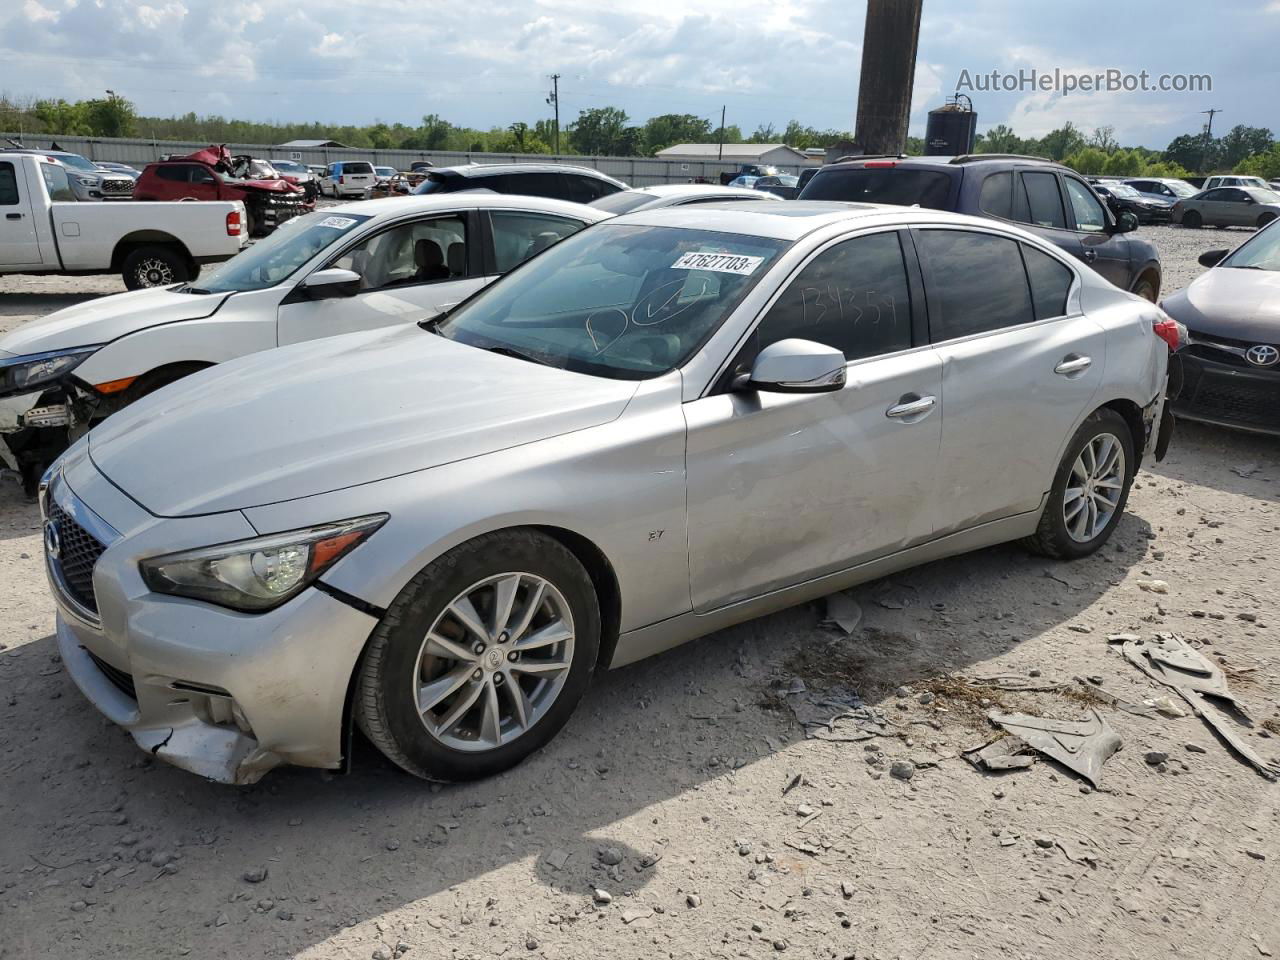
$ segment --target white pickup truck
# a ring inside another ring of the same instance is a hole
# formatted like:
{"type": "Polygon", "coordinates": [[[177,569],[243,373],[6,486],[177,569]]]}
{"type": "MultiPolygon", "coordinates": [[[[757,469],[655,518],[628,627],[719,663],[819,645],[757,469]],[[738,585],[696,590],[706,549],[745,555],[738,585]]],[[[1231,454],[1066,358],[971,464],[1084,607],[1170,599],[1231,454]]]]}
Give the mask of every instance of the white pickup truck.
{"type": "Polygon", "coordinates": [[[195,279],[202,264],[227,260],[237,254],[248,241],[244,206],[240,201],[78,203],[70,184],[68,168],[55,158],[38,154],[0,153],[0,274],[121,274],[128,289],[167,285],[195,279]]]}

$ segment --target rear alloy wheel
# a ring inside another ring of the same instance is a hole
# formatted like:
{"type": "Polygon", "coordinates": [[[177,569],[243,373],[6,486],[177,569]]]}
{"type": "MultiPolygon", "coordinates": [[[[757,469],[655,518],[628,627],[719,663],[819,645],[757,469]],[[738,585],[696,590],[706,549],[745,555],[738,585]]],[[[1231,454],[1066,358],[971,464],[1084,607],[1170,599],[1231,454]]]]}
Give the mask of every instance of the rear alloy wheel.
{"type": "Polygon", "coordinates": [[[122,274],[126,287],[131,290],[167,286],[188,280],[190,274],[185,258],[171,248],[155,246],[137,248],[125,258],[122,274]]]}
{"type": "Polygon", "coordinates": [[[1256,224],[1257,228],[1261,229],[1269,224],[1276,219],[1276,215],[1272,213],[1264,213],[1258,217],[1256,224]]]}
{"type": "Polygon", "coordinates": [[[1103,408],[1090,415],[1072,439],[1055,476],[1036,534],[1024,543],[1037,552],[1060,559],[1074,559],[1093,553],[1107,541],[1118,522],[1126,503],[1136,464],[1132,437],[1127,422],[1115,411],[1103,408]]]}
{"type": "Polygon", "coordinates": [[[517,530],[485,535],[462,545],[429,565],[401,592],[370,639],[357,679],[355,714],[361,730],[388,758],[417,777],[442,780],[467,780],[492,775],[515,764],[550,740],[567,720],[587,686],[598,652],[600,625],[598,605],[590,577],[575,557],[560,542],[535,531],[517,530]]]}
{"type": "Polygon", "coordinates": [[[1185,213],[1182,218],[1182,226],[1191,229],[1199,229],[1203,223],[1202,217],[1199,212],[1192,210],[1185,213]]]}

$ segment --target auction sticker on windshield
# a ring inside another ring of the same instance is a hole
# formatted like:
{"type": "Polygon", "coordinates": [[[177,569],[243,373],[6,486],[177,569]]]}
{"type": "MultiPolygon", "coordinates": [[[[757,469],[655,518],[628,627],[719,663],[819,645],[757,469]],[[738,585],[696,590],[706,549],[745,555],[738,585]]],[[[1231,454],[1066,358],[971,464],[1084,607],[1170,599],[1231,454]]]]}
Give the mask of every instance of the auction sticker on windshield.
{"type": "Polygon", "coordinates": [[[744,275],[751,275],[764,262],[764,257],[727,254],[690,252],[683,255],[672,265],[672,269],[713,271],[744,275]]]}
{"type": "Polygon", "coordinates": [[[340,229],[345,229],[358,222],[356,219],[339,216],[329,216],[319,222],[318,226],[340,229]]]}

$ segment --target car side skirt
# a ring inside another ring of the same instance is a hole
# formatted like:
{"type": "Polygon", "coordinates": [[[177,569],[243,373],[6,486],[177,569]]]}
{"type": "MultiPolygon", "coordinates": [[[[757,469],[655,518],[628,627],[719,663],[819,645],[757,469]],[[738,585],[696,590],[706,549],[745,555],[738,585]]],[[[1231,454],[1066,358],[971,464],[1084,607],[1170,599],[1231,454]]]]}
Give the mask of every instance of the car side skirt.
{"type": "Polygon", "coordinates": [[[625,633],[620,637],[609,669],[618,668],[664,651],[715,631],[906,569],[947,557],[1029,536],[1035,533],[1047,495],[1036,510],[978,525],[898,552],[720,608],[700,615],[690,612],[625,633]]]}

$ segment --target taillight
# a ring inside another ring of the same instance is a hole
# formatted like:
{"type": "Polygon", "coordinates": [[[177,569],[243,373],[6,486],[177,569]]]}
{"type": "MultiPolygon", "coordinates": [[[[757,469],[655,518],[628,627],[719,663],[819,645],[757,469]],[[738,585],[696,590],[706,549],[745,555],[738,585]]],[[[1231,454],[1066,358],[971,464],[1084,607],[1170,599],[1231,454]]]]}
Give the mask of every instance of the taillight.
{"type": "Polygon", "coordinates": [[[870,161],[864,162],[863,167],[866,168],[891,168],[897,166],[897,161],[883,160],[878,161],[870,161]]]}
{"type": "Polygon", "coordinates": [[[1177,321],[1166,317],[1166,319],[1155,322],[1153,326],[1154,333],[1160,338],[1166,342],[1171,352],[1175,352],[1182,346],[1184,339],[1183,328],[1177,321]]]}
{"type": "Polygon", "coordinates": [[[241,217],[239,210],[234,210],[226,215],[226,232],[228,236],[240,236],[242,228],[241,217]]]}
{"type": "Polygon", "coordinates": [[[345,184],[345,176],[339,176],[339,184],[345,184]]]}

